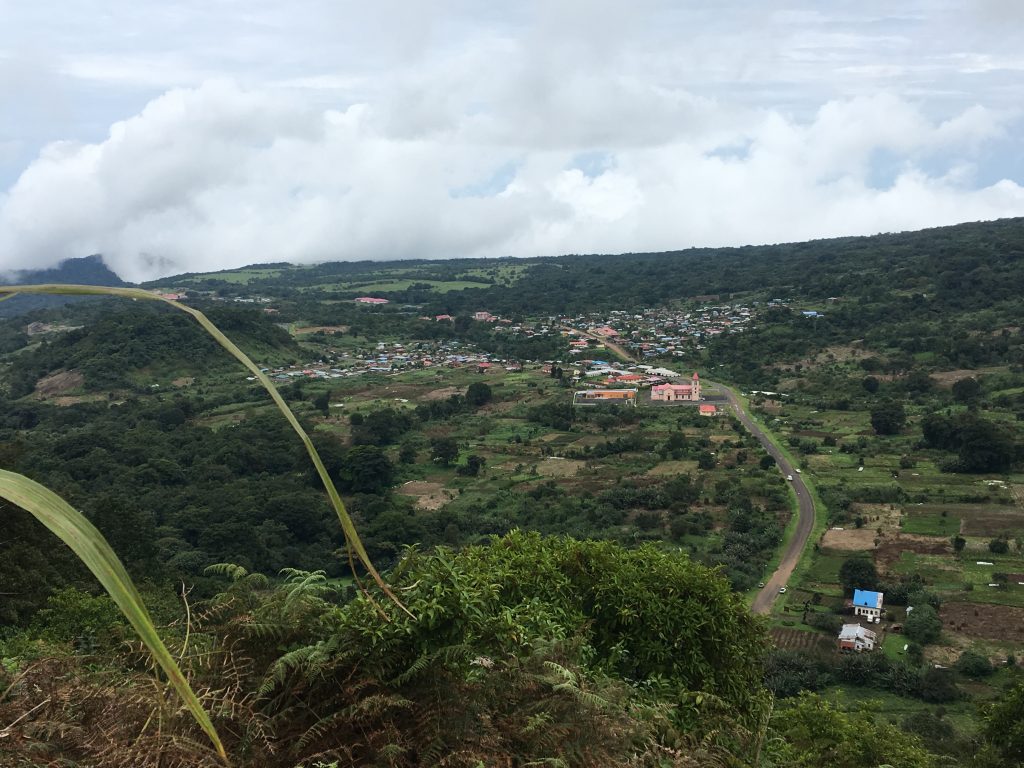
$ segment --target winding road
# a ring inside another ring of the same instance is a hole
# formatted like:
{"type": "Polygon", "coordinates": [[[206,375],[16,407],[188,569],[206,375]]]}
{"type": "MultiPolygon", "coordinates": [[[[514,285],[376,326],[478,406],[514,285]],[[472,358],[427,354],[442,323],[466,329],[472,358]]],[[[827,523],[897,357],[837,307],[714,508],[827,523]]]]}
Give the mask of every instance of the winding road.
{"type": "MultiPolygon", "coordinates": [[[[775,460],[784,477],[791,476],[798,503],[798,517],[796,531],[782,555],[779,565],[752,602],[751,609],[754,614],[768,614],[780,594],[779,590],[788,584],[788,580],[800,559],[814,526],[815,518],[814,502],[798,470],[792,465],[747,412],[733,391],[726,386],[705,380],[704,387],[717,389],[726,398],[738,419],[775,460]]],[[[624,359],[636,363],[637,359],[622,346],[610,339],[590,332],[563,326],[567,330],[573,330],[582,335],[600,342],[607,348],[624,359]]]]}
{"type": "MultiPolygon", "coordinates": [[[[744,409],[733,391],[722,385],[714,385],[723,393],[740,421],[755,437],[769,454],[775,459],[784,476],[793,476],[792,484],[797,495],[798,507],[798,517],[796,531],[782,555],[778,567],[756,596],[751,606],[752,613],[760,614],[769,613],[782,587],[786,586],[790,577],[800,558],[814,527],[815,517],[814,503],[800,473],[793,467],[782,453],[770,440],[744,409]]],[[[714,382],[705,382],[707,386],[714,382]]]]}

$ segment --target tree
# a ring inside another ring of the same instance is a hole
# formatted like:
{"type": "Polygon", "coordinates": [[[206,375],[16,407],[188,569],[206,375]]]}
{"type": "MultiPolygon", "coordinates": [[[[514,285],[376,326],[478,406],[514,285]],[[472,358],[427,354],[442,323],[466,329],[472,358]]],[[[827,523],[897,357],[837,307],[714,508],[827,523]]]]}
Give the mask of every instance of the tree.
{"type": "Polygon", "coordinates": [[[923,645],[935,642],[939,637],[942,627],[942,623],[936,610],[928,604],[920,604],[915,606],[906,619],[904,626],[904,631],[907,637],[923,645]]]}
{"type": "Polygon", "coordinates": [[[1015,688],[1005,694],[984,711],[982,732],[988,742],[994,745],[1004,758],[1014,761],[1024,761],[1024,683],[1019,683],[1015,688]]]}
{"type": "Polygon", "coordinates": [[[468,456],[466,464],[464,467],[459,467],[458,472],[463,475],[476,477],[487,462],[484,458],[474,454],[468,456]]]}
{"type": "Polygon", "coordinates": [[[446,466],[458,458],[459,450],[458,443],[452,438],[446,437],[431,439],[431,457],[434,462],[439,463],[446,466]]]}
{"type": "Polygon", "coordinates": [[[313,406],[325,416],[329,416],[330,392],[323,392],[316,395],[312,400],[313,406]]]}
{"type": "Polygon", "coordinates": [[[767,455],[762,456],[759,462],[759,465],[762,470],[767,470],[771,468],[776,465],[776,460],[771,455],[767,455]]]}
{"type": "Polygon", "coordinates": [[[380,493],[392,484],[393,480],[394,467],[382,449],[373,445],[363,445],[354,447],[348,452],[339,477],[343,486],[350,492],[375,494],[380,493]]]}
{"type": "Polygon", "coordinates": [[[981,390],[981,385],[973,376],[957,380],[952,387],[952,393],[955,400],[962,403],[970,403],[976,400],[980,394],[981,390]]]}
{"type": "Polygon", "coordinates": [[[906,414],[903,406],[900,402],[890,400],[880,404],[872,409],[870,417],[872,426],[878,435],[891,435],[898,434],[905,424],[906,420],[906,414]]]}
{"type": "Polygon", "coordinates": [[[1013,463],[1016,456],[1016,448],[1013,436],[1007,428],[986,419],[978,418],[971,418],[959,429],[959,468],[966,472],[1000,472],[1008,470],[1013,463]]]}
{"type": "Polygon", "coordinates": [[[852,593],[855,589],[868,590],[874,590],[878,584],[878,574],[875,565],[869,558],[862,556],[855,556],[844,561],[838,570],[838,578],[845,591],[852,593]]]}
{"type": "Polygon", "coordinates": [[[955,683],[954,675],[951,670],[930,667],[921,675],[919,692],[922,699],[927,702],[934,703],[947,703],[961,698],[962,693],[955,683]]]}
{"type": "Polygon", "coordinates": [[[878,379],[873,376],[867,376],[862,381],[862,386],[868,393],[873,394],[878,391],[880,384],[878,379]]]}
{"type": "Polygon", "coordinates": [[[415,464],[418,453],[418,449],[413,443],[407,442],[402,445],[399,451],[399,462],[403,464],[415,464]]]}
{"type": "Polygon", "coordinates": [[[701,451],[697,458],[699,468],[703,470],[713,470],[716,465],[716,461],[714,455],[707,451],[701,451]]]}
{"type": "Polygon", "coordinates": [[[994,554],[1006,554],[1009,550],[1009,541],[1004,537],[998,537],[989,541],[988,546],[989,551],[994,554]]]}
{"type": "Polygon", "coordinates": [[[480,407],[486,404],[492,400],[493,394],[491,387],[487,384],[483,382],[473,382],[467,389],[465,396],[466,402],[473,407],[480,407]]]}
{"type": "Polygon", "coordinates": [[[906,733],[896,726],[877,719],[870,711],[843,712],[839,707],[812,693],[805,692],[776,709],[772,719],[773,728],[783,737],[788,754],[780,755],[773,764],[791,766],[795,768],[853,768],[857,766],[878,766],[891,765],[903,768],[931,768],[935,765],[933,756],[923,749],[915,736],[906,733]]]}
{"type": "Polygon", "coordinates": [[[952,537],[952,544],[955,554],[959,555],[964,549],[967,543],[965,538],[959,534],[957,534],[952,537]]]}

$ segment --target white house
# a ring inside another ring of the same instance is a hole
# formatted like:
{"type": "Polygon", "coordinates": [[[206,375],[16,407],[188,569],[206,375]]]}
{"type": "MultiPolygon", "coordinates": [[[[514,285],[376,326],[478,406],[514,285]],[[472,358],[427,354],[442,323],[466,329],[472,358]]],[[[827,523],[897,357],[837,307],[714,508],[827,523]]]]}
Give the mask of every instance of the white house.
{"type": "Polygon", "coordinates": [[[844,624],[838,638],[838,645],[840,650],[861,652],[874,650],[877,638],[876,633],[857,624],[844,624]]]}
{"type": "Polygon", "coordinates": [[[883,593],[864,590],[855,590],[853,600],[854,615],[863,616],[871,620],[876,620],[880,618],[883,606],[883,593]]]}

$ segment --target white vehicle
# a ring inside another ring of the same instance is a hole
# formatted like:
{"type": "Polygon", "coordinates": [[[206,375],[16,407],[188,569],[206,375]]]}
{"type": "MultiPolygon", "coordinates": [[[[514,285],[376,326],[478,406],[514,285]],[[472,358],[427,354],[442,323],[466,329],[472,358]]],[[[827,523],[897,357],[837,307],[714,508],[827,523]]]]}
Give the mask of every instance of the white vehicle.
{"type": "Polygon", "coordinates": [[[786,593],[787,589],[786,585],[782,587],[780,587],[779,592],[780,594],[785,593],[786,593]]]}
{"type": "Polygon", "coordinates": [[[794,479],[792,474],[788,474],[786,479],[788,480],[786,481],[793,481],[793,479],[794,479]]]}
{"type": "Polygon", "coordinates": [[[801,469],[799,468],[795,468],[795,472],[799,474],[801,473],[801,469]]]}

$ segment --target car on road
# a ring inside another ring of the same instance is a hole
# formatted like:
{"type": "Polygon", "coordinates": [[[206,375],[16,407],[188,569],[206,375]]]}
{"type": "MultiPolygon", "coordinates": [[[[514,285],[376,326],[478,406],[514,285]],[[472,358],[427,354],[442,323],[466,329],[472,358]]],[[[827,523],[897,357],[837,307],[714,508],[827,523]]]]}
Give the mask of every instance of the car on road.
{"type": "Polygon", "coordinates": [[[788,482],[789,481],[793,481],[793,479],[794,479],[792,474],[788,474],[786,478],[788,482]]]}
{"type": "Polygon", "coordinates": [[[787,587],[786,586],[782,586],[781,588],[780,586],[779,593],[781,594],[786,593],[787,589],[787,587]]]}
{"type": "Polygon", "coordinates": [[[799,474],[800,472],[801,474],[801,469],[799,468],[795,468],[795,472],[799,474]]]}

